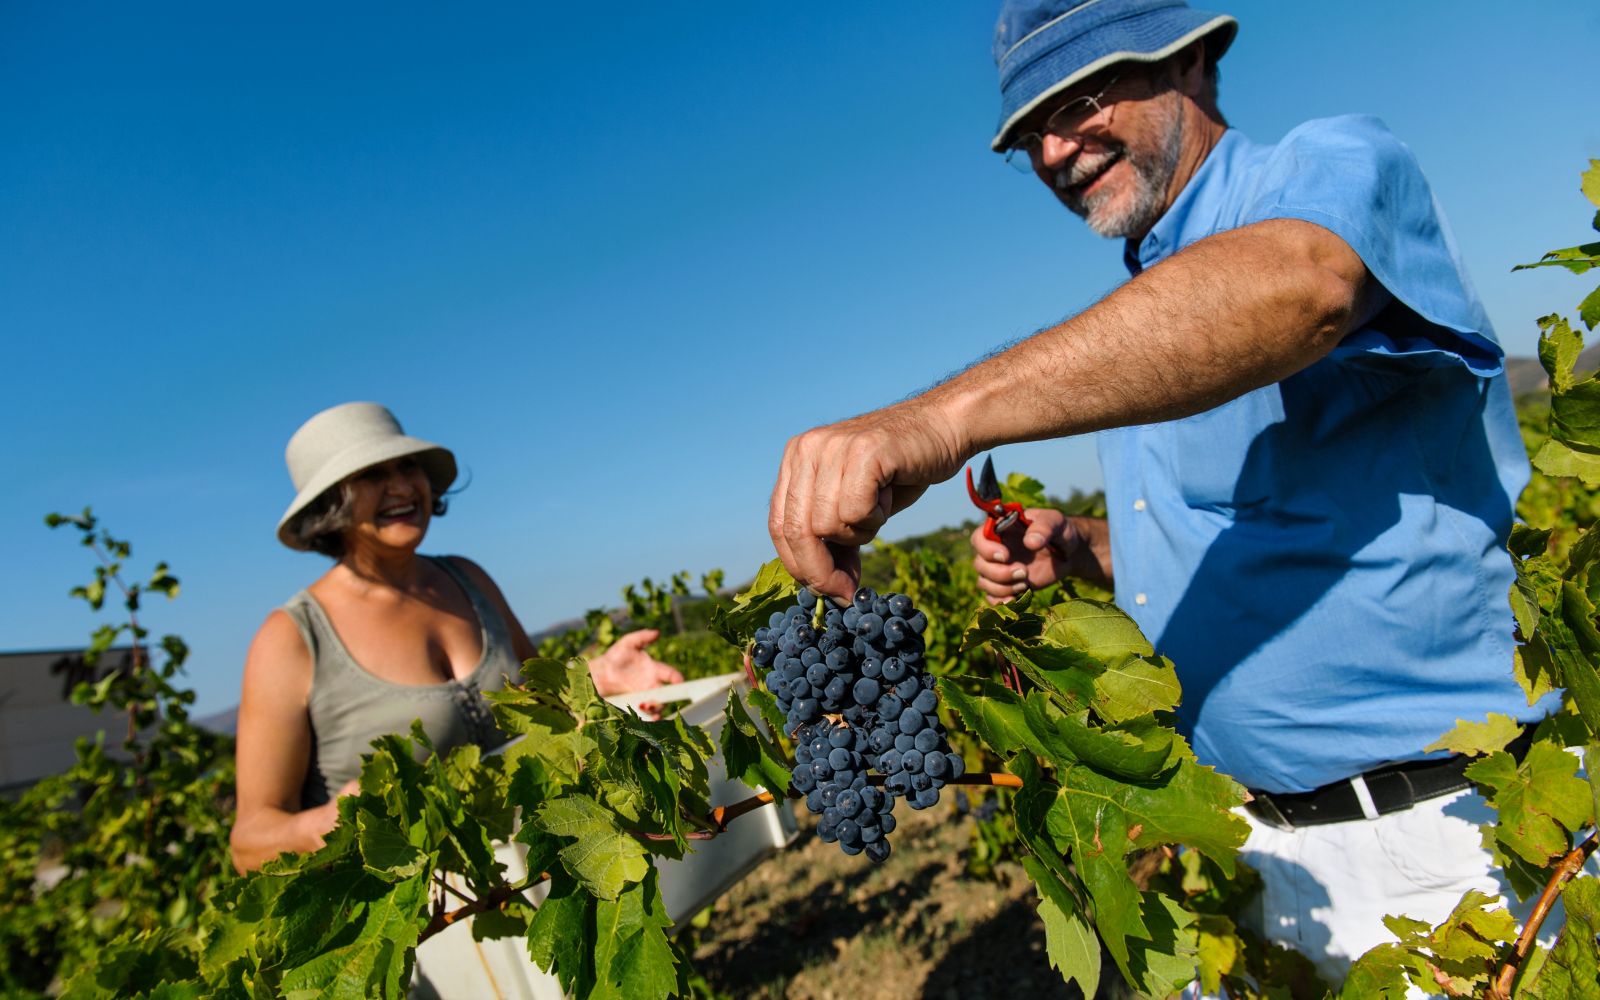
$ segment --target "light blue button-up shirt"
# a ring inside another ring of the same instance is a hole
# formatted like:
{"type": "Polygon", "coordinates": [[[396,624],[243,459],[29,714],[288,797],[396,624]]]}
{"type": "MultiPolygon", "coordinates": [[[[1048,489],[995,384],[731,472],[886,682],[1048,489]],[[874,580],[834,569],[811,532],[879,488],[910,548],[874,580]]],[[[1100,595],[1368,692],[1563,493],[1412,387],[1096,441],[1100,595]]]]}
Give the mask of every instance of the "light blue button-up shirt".
{"type": "Polygon", "coordinates": [[[1103,432],[1100,437],[1118,602],[1177,666],[1185,691],[1179,713],[1200,759],[1255,789],[1301,792],[1390,762],[1413,759],[1460,718],[1480,720],[1490,711],[1538,719],[1512,678],[1513,621],[1507,597],[1514,573],[1504,545],[1528,470],[1498,344],[1413,154],[1374,117],[1344,117],[1306,122],[1274,146],[1257,144],[1231,129],[1127,263],[1135,274],[1207,236],[1271,218],[1305,219],[1332,231],[1355,250],[1392,299],[1373,321],[1307,370],[1190,418],[1103,432]]]}

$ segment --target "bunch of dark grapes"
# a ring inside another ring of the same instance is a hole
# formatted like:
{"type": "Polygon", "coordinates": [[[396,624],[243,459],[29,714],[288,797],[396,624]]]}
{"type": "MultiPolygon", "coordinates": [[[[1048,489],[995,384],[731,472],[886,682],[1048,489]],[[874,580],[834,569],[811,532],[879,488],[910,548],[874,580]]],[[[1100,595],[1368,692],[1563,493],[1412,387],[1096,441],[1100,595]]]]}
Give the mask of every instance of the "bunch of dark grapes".
{"type": "Polygon", "coordinates": [[[964,773],[964,759],[952,752],[937,716],[938,698],[923,662],[926,617],[904,594],[881,595],[862,587],[847,608],[826,607],[819,628],[815,623],[818,597],[801,588],[795,606],[771,616],[768,627],[758,630],[751,660],[765,672],[765,684],[786,716],[785,731],[797,744],[792,786],[805,796],[808,810],[821,816],[817,834],[826,842],[837,842],[848,856],[863,853],[876,862],[891,854],[886,835],[895,828],[894,803],[904,797],[915,810],[934,806],[945,783],[964,773]],[[868,771],[878,771],[885,779],[881,787],[868,785],[868,771]]]}

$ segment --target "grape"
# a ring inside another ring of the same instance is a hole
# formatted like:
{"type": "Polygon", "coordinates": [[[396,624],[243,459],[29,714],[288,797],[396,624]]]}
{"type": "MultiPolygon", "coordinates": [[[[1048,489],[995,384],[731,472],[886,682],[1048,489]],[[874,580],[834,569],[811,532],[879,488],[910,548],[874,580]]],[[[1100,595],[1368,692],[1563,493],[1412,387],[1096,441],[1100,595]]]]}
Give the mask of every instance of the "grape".
{"type": "Polygon", "coordinates": [[[785,714],[784,730],[796,743],[792,788],[805,796],[806,808],[821,817],[816,831],[823,842],[837,843],[847,856],[864,853],[875,862],[889,857],[888,834],[895,829],[894,806],[903,797],[915,808],[934,806],[945,783],[963,774],[964,761],[950,749],[938,719],[938,699],[932,676],[923,669],[926,617],[905,594],[882,594],[863,586],[847,608],[819,607],[818,596],[802,589],[794,606],[769,616],[768,625],[757,630],[750,661],[764,670],[764,682],[785,714]],[[882,787],[868,785],[869,770],[886,776],[882,787]]]}

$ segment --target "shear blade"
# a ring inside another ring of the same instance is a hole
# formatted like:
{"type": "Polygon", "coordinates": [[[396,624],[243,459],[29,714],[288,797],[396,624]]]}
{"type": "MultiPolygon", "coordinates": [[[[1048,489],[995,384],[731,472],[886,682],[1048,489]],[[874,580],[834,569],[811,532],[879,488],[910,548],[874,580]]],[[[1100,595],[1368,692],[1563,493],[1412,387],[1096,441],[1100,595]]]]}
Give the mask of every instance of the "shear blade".
{"type": "Polygon", "coordinates": [[[1001,491],[997,481],[991,457],[986,456],[976,486],[977,494],[986,501],[997,501],[1001,499],[1001,491]]]}

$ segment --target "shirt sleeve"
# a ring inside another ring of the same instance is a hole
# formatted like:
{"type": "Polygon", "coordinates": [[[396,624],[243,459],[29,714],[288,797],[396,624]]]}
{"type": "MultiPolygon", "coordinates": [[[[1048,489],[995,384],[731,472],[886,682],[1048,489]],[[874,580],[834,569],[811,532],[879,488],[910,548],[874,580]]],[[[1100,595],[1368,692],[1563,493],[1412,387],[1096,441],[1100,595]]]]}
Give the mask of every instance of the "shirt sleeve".
{"type": "Polygon", "coordinates": [[[1502,371],[1503,353],[1462,264],[1442,214],[1412,153],[1374,116],[1349,116],[1309,121],[1286,135],[1269,157],[1245,208],[1242,224],[1282,218],[1300,219],[1322,226],[1340,237],[1355,251],[1392,299],[1366,327],[1351,334],[1333,353],[1348,360],[1382,360],[1426,367],[1462,364],[1478,376],[1492,376],[1502,371]]]}

